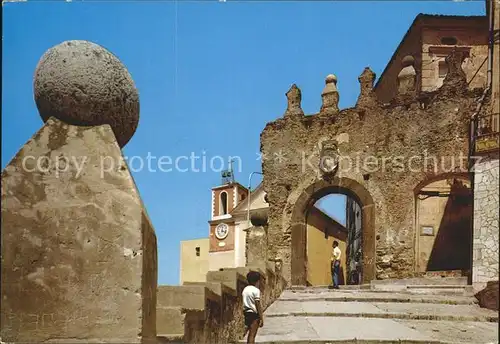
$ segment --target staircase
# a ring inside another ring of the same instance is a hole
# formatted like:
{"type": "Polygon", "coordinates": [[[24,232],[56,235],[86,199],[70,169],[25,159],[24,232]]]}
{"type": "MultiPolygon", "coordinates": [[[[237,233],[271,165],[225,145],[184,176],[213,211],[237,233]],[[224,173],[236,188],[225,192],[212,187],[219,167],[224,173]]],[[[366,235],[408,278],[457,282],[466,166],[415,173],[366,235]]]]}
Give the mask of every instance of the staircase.
{"type": "Polygon", "coordinates": [[[370,285],[342,288],[338,290],[331,290],[325,287],[291,288],[283,292],[279,298],[266,310],[264,327],[260,328],[256,339],[256,343],[366,343],[375,344],[390,343],[473,344],[498,343],[498,313],[478,306],[470,288],[464,279],[456,278],[420,278],[416,279],[375,281],[370,285]]]}

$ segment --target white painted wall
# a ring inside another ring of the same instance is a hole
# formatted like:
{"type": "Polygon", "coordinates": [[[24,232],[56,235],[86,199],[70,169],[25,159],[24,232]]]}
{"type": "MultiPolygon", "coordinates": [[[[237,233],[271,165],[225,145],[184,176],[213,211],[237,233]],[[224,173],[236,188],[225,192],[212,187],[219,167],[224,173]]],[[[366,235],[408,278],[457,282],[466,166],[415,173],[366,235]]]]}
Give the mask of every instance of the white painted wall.
{"type": "Polygon", "coordinates": [[[234,252],[232,249],[231,251],[219,252],[210,252],[209,254],[208,265],[209,271],[216,271],[222,268],[231,268],[235,267],[234,252]]]}

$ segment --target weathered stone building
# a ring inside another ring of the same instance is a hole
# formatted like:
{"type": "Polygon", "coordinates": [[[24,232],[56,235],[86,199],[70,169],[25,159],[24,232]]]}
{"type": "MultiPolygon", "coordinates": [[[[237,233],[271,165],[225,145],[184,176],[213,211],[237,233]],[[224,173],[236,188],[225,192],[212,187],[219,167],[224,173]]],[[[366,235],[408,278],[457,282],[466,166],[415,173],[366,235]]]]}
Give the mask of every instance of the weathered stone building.
{"type": "Polygon", "coordinates": [[[374,88],[375,75],[367,67],[359,78],[361,88],[356,107],[339,111],[335,76],[328,76],[322,96],[323,104],[318,114],[306,116],[300,106],[301,92],[295,84],[287,93],[288,107],[283,117],[267,125],[261,135],[261,149],[264,156],[280,155],[281,159],[268,159],[263,162],[264,186],[270,202],[267,257],[283,259],[285,276],[293,284],[306,284],[308,264],[306,212],[315,201],[329,193],[341,193],[360,203],[362,210],[363,282],[368,282],[374,279],[399,278],[431,273],[465,275],[475,282],[498,279],[498,98],[498,68],[493,66],[493,61],[498,58],[498,40],[489,39],[500,21],[497,3],[487,2],[488,16],[471,17],[418,15],[374,88]],[[470,173],[472,156],[481,150],[473,147],[487,147],[481,151],[484,158],[475,164],[476,172],[470,173]],[[479,128],[491,128],[482,135],[479,128]]]}
{"type": "MultiPolygon", "coordinates": [[[[328,76],[322,96],[323,105],[319,113],[306,117],[300,107],[301,92],[294,84],[287,94],[288,107],[283,117],[267,125],[261,136],[262,154],[269,156],[279,154],[285,158],[278,161],[270,159],[263,161],[264,185],[270,204],[268,238],[268,257],[282,259],[285,277],[293,284],[305,284],[307,274],[306,231],[305,214],[311,203],[329,193],[343,193],[358,201],[362,208],[363,244],[363,281],[368,282],[374,279],[410,277],[418,274],[416,246],[426,229],[416,227],[416,198],[424,186],[440,180],[468,181],[469,120],[476,109],[478,100],[483,93],[483,89],[469,89],[462,64],[466,56],[462,50],[456,49],[446,59],[448,71],[441,88],[432,92],[419,92],[417,88],[418,75],[414,67],[414,58],[404,58],[398,78],[398,94],[389,104],[383,105],[373,91],[374,74],[368,68],[359,76],[361,90],[356,107],[339,111],[335,76],[328,76]]],[[[463,245],[454,248],[461,252],[461,260],[455,268],[470,274],[472,237],[465,241],[469,249],[463,253],[463,245]]],[[[447,266],[441,266],[440,270],[448,270],[447,266]]]]}
{"type": "Polygon", "coordinates": [[[486,87],[487,79],[488,39],[488,18],[484,16],[461,16],[439,15],[419,14],[410,26],[375,85],[374,90],[379,100],[383,103],[389,102],[397,93],[397,78],[403,58],[409,55],[413,56],[415,60],[414,66],[417,73],[416,86],[417,91],[434,91],[441,86],[447,73],[447,65],[444,58],[454,50],[461,50],[464,54],[463,69],[470,88],[486,87]]]}

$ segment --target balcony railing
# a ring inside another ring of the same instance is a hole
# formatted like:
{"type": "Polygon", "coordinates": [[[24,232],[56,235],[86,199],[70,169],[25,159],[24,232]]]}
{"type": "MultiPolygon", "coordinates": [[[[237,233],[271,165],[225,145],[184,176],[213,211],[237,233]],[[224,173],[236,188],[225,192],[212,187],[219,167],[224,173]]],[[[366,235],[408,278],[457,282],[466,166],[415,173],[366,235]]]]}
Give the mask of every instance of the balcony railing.
{"type": "Polygon", "coordinates": [[[472,146],[473,154],[481,154],[488,153],[500,150],[500,144],[499,140],[500,134],[500,114],[498,113],[478,116],[472,120],[472,146]]]}

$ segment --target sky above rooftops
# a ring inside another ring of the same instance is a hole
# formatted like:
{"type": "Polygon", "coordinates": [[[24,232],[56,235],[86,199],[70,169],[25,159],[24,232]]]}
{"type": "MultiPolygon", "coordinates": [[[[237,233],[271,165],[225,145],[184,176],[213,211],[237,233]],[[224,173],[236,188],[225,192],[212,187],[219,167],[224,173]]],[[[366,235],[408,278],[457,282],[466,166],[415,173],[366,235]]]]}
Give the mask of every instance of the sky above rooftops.
{"type": "MultiPolygon", "coordinates": [[[[302,89],[302,107],[306,113],[316,113],[321,105],[321,94],[326,74],[337,74],[341,108],[353,106],[359,93],[358,76],[367,65],[379,76],[415,17],[418,13],[466,15],[481,15],[485,13],[484,1],[453,2],[407,1],[364,2],[262,1],[129,1],[32,1],[3,4],[2,115],[2,169],[6,166],[19,149],[42,125],[33,98],[33,73],[40,58],[47,49],[66,40],[80,39],[92,41],[105,47],[119,57],[129,70],[139,90],[141,107],[140,123],[136,134],[124,149],[126,157],[139,157],[129,164],[158,237],[159,267],[159,284],[175,284],[179,282],[179,241],[207,236],[210,213],[210,188],[220,184],[220,167],[226,167],[229,156],[236,157],[234,165],[236,180],[247,186],[250,171],[260,171],[259,150],[259,136],[266,123],[282,116],[286,108],[285,93],[294,82],[302,89]],[[168,172],[161,172],[155,164],[161,156],[189,158],[180,160],[179,169],[168,172]],[[148,155],[152,168],[140,167],[140,161],[147,163],[148,155]]],[[[333,197],[322,207],[339,221],[343,222],[345,198],[333,197]]],[[[259,181],[258,174],[251,183],[255,187],[259,181]]]]}

